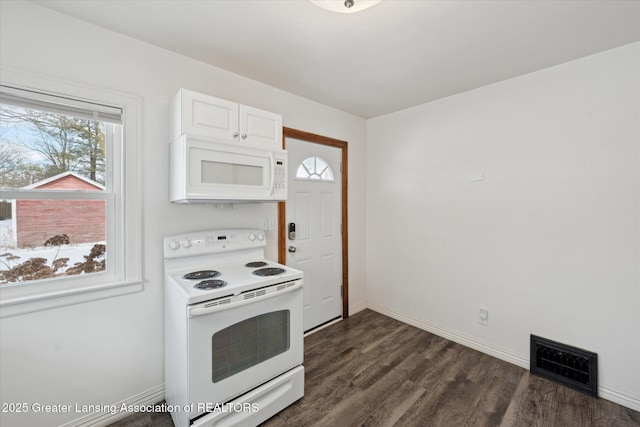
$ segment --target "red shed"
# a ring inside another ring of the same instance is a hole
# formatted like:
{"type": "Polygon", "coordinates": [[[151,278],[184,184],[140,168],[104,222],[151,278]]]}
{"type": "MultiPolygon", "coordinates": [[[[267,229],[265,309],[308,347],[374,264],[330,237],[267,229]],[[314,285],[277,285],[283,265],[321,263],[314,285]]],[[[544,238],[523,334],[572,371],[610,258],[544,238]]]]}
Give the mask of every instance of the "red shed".
{"type": "MultiPolygon", "coordinates": [[[[43,246],[45,241],[58,234],[67,234],[72,244],[98,242],[106,240],[106,208],[104,200],[52,200],[17,200],[15,221],[18,248],[33,246],[43,246]]],[[[104,190],[103,186],[98,183],[71,172],[65,172],[53,177],[37,182],[25,188],[35,189],[68,190],[104,190]]]]}

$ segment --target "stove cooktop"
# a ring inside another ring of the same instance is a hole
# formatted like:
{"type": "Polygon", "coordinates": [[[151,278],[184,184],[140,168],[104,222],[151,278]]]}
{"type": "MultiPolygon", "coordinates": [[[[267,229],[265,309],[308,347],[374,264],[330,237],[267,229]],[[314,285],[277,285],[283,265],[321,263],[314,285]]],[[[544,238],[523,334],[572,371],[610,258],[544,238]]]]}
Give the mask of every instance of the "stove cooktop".
{"type": "Polygon", "coordinates": [[[258,288],[303,278],[302,272],[277,263],[266,260],[248,262],[244,261],[223,265],[201,266],[205,268],[193,269],[195,271],[178,271],[168,274],[168,283],[176,287],[189,305],[231,295],[235,295],[258,288]],[[212,272],[210,277],[207,277],[208,272],[212,272]]]}
{"type": "Polygon", "coordinates": [[[303,272],[265,259],[266,236],[262,230],[248,229],[227,229],[195,232],[165,237],[163,244],[165,264],[165,279],[167,290],[177,291],[179,296],[189,305],[250,291],[263,287],[303,279],[303,272]]]}

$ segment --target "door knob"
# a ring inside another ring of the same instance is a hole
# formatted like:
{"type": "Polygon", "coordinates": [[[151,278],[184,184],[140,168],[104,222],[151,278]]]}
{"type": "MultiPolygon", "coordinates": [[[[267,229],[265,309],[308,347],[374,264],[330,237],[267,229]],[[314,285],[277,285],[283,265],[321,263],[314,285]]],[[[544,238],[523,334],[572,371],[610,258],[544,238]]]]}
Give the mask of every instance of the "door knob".
{"type": "Polygon", "coordinates": [[[288,252],[291,253],[295,253],[297,249],[295,246],[289,246],[288,248],[288,252]]]}

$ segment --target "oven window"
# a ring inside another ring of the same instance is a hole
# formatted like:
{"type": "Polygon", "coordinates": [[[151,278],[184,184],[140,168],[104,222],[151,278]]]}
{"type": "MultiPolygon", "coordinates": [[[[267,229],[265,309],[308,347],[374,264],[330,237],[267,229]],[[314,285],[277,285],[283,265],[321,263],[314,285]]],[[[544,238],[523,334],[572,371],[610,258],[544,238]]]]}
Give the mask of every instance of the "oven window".
{"type": "Polygon", "coordinates": [[[215,383],[287,351],[290,347],[290,310],[281,310],[257,316],[235,324],[214,334],[212,338],[212,362],[213,372],[212,379],[215,383]]]}

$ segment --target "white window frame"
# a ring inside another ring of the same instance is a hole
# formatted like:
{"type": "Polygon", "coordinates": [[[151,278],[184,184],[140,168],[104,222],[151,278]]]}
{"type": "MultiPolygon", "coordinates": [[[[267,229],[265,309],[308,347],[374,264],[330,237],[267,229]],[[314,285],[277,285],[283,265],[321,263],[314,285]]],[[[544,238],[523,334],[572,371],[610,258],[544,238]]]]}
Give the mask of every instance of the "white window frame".
{"type": "MultiPolygon", "coordinates": [[[[141,138],[141,99],[136,96],[26,73],[2,66],[0,70],[0,85],[26,91],[88,103],[118,108],[122,110],[122,141],[114,141],[112,152],[106,154],[112,162],[106,173],[112,173],[111,212],[107,212],[107,270],[103,272],[9,285],[0,288],[0,318],[142,291],[143,286],[142,271],[142,234],[140,162],[141,138]]],[[[31,191],[28,198],[79,198],[68,193],[57,191],[55,195],[44,194],[31,191]]],[[[2,192],[1,199],[12,199],[16,193],[29,193],[29,190],[17,189],[2,192]]],[[[86,191],[85,198],[105,198],[98,192],[86,191]]]]}

